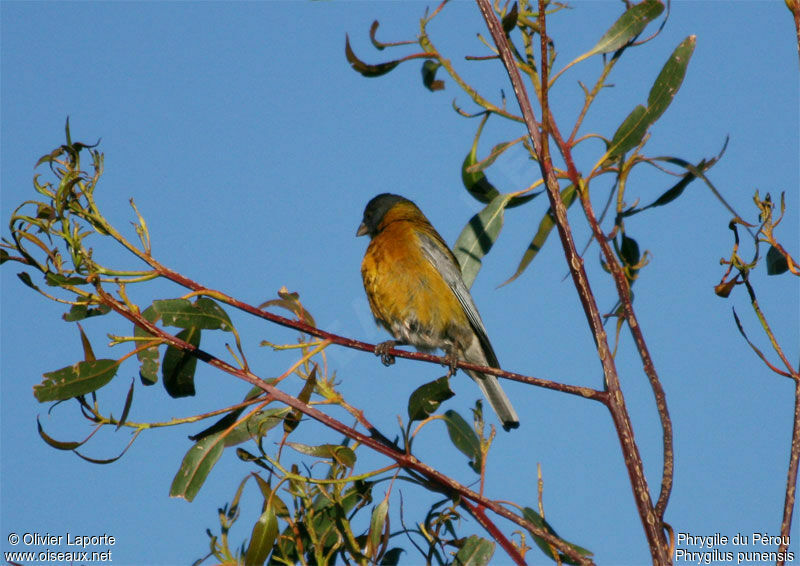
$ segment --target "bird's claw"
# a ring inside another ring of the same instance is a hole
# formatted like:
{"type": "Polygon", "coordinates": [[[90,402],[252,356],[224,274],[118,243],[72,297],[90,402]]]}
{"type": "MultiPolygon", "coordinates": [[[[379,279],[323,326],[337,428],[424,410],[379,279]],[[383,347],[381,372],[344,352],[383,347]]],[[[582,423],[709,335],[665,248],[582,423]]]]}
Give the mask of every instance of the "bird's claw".
{"type": "Polygon", "coordinates": [[[457,354],[454,352],[447,352],[444,359],[445,363],[448,367],[447,378],[451,377],[456,374],[458,369],[457,365],[459,361],[457,354]]]}
{"type": "Polygon", "coordinates": [[[389,340],[376,345],[374,351],[375,355],[380,357],[382,362],[384,366],[389,366],[395,363],[395,356],[391,355],[388,351],[394,348],[397,344],[397,342],[393,340],[389,340]]]}

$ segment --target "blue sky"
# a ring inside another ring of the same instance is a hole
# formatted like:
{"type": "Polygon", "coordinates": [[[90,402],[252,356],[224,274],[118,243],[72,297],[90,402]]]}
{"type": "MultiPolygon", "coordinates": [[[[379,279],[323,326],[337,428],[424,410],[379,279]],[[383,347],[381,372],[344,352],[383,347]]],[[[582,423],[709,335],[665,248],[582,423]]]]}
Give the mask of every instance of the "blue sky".
{"type": "MultiPolygon", "coordinates": [[[[297,292],[323,329],[375,343],[387,338],[371,321],[358,270],[366,242],[353,237],[365,203],[378,192],[393,191],[415,200],[450,244],[480,206],[463,190],[459,169],[478,123],[455,115],[451,102],[471,110],[470,102],[447,77],[444,92],[429,93],[421,85],[418,61],[403,65],[385,77],[366,79],[351,70],[344,57],[345,32],[360,58],[375,63],[396,55],[372,49],[367,32],[374,18],[382,22],[377,36],[385,41],[413,39],[426,4],[420,2],[81,3],[3,1],[2,9],[2,125],[0,183],[3,226],[18,203],[32,197],[33,163],[63,141],[64,119],[71,119],[73,139],[91,143],[101,137],[106,160],[98,198],[111,221],[131,235],[131,196],[148,222],[159,262],[254,305],[273,297],[282,286],[297,292]]],[[[676,531],[694,535],[779,534],[792,421],[792,383],[768,372],[739,336],[730,313],[733,305],[758,345],[768,348],[742,291],[723,301],[712,293],[731,248],[730,215],[697,181],[672,205],[628,220],[628,230],[653,257],[636,284],[636,308],[667,395],[675,432],[675,484],[666,519],[676,531]]],[[[50,435],[63,440],[82,438],[90,431],[69,404],[50,412],[30,394],[43,372],[69,365],[81,357],[78,330],[60,320],[62,307],[46,302],[18,281],[16,264],[2,267],[2,326],[0,548],[9,551],[8,533],[114,535],[113,564],[187,564],[207,550],[206,528],[218,529],[216,509],[229,500],[248,468],[226,452],[194,503],[167,498],[170,482],[198,427],[145,433],[121,461],[101,467],[47,447],[36,434],[36,415],[50,435]]],[[[730,135],[727,153],[709,176],[740,215],[754,220],[753,192],[787,193],[787,215],[778,234],[798,257],[798,64],[794,30],[783,2],[679,2],[658,39],[625,55],[583,127],[609,137],[635,104],[641,104],[669,53],[688,35],[697,34],[697,44],[684,84],[670,108],[651,131],[649,155],[675,155],[692,162],[715,155],[730,135]]],[[[492,451],[486,495],[536,507],[536,463],[542,465],[546,517],[562,536],[592,550],[601,564],[643,564],[650,559],[611,421],[600,405],[508,382],[522,425],[515,433],[499,434],[492,451]]],[[[522,277],[510,285],[496,288],[513,273],[547,205],[543,198],[507,213],[505,227],[472,290],[503,368],[569,383],[600,387],[601,371],[558,242],[553,238],[522,277]]],[[[390,434],[411,390],[442,373],[434,366],[401,361],[387,370],[372,356],[332,347],[327,354],[347,397],[390,434]]],[[[495,102],[509,82],[496,62],[465,63],[462,55],[486,53],[475,33],[487,34],[474,3],[454,2],[428,27],[435,44],[495,102]]],[[[652,492],[657,493],[661,464],[660,433],[651,393],[630,339],[624,334],[617,363],[652,492]]],[[[161,387],[137,388],[131,420],[162,420],[238,402],[248,386],[201,366],[195,398],[169,402],[161,387]]],[[[621,2],[574,2],[575,9],[552,17],[548,26],[558,51],[558,69],[594,44],[621,12],[621,2]]],[[[752,276],[763,307],[791,360],[798,360],[798,290],[796,277],[767,277],[761,268],[752,276]]],[[[262,376],[278,375],[290,360],[258,346],[260,340],[292,342],[294,333],[235,314],[253,368],[262,376]]],[[[562,76],[550,99],[561,130],[569,130],[582,101],[578,81],[593,85],[601,65],[591,58],[562,76]]],[[[449,448],[440,422],[417,444],[420,456],[466,483],[476,480],[459,453],[449,448]]],[[[537,178],[539,169],[513,152],[488,172],[501,191],[519,190],[537,178]]],[[[107,317],[83,324],[99,356],[125,353],[106,349],[107,333],[127,334],[129,324],[107,317]]],[[[642,170],[629,180],[629,193],[648,203],[672,184],[671,178],[642,170]]],[[[106,409],[118,415],[137,367],[130,363],[99,396],[106,409]]],[[[601,310],[614,306],[613,290],[592,247],[585,259],[601,310]]],[[[83,450],[97,459],[115,456],[129,440],[128,432],[104,431],[83,450]]],[[[461,373],[453,383],[458,396],[444,405],[465,414],[479,393],[461,373]]],[[[515,127],[491,120],[480,152],[522,133],[515,127]]],[[[133,293],[135,300],[180,296],[182,290],[162,283],[133,293]]],[[[577,154],[579,170],[589,170],[601,153],[599,144],[587,143],[577,154]]],[[[578,208],[569,213],[580,246],[589,234],[578,208]]],[[[96,239],[96,251],[117,264],[130,258],[96,239]]],[[[261,507],[258,493],[250,489],[243,511],[251,521],[261,507]]],[[[592,195],[599,207],[605,201],[607,184],[596,183],[592,195]]],[[[224,356],[224,343],[211,341],[207,348],[224,356]]],[[[237,543],[249,534],[249,526],[231,534],[237,543]]],[[[365,457],[364,466],[387,462],[365,457]]],[[[800,535],[795,521],[793,551],[800,535]]]]}

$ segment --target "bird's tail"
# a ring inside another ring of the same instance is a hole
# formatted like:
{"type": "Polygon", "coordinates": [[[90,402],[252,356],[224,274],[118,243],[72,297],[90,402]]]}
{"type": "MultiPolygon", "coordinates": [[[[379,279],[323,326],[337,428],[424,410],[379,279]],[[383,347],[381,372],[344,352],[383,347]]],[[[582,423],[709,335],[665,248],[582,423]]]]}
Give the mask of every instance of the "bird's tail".
{"type": "Polygon", "coordinates": [[[504,430],[508,431],[519,427],[519,419],[517,414],[512,405],[510,400],[502,388],[496,376],[481,373],[469,370],[465,370],[470,377],[477,383],[482,390],[483,394],[502,423],[504,430]]]}

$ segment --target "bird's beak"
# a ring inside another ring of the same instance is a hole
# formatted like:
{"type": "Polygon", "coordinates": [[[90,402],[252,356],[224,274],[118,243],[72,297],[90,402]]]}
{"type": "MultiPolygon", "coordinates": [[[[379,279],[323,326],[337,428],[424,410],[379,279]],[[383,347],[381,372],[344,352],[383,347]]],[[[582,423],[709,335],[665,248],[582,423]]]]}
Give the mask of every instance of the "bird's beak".
{"type": "Polygon", "coordinates": [[[358,228],[357,232],[356,233],[356,237],[359,237],[367,234],[368,233],[368,229],[365,223],[362,222],[358,228]]]}

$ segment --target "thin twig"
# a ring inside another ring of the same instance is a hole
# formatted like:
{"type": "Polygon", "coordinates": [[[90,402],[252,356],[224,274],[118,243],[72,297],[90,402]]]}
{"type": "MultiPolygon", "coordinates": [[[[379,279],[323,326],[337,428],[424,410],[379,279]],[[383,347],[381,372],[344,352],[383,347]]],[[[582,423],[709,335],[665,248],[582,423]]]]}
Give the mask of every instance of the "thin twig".
{"type": "MultiPolygon", "coordinates": [[[[787,475],[787,481],[781,530],[782,542],[778,550],[779,553],[785,553],[788,549],[795,500],[798,475],[798,464],[800,461],[800,378],[795,377],[794,420],[789,465],[787,475]]],[[[775,566],[783,566],[786,560],[778,560],[775,566]]]]}
{"type": "MultiPolygon", "coordinates": [[[[583,261],[576,249],[566,215],[566,209],[560,198],[558,185],[547,144],[547,133],[541,133],[506,38],[488,0],[476,0],[493,38],[509,75],[534,147],[548,191],[551,207],[555,212],[556,224],[571,274],[594,337],[603,368],[609,395],[609,408],[616,428],[635,495],[637,507],[648,541],[654,564],[669,564],[665,538],[658,518],[652,505],[640,455],[634,440],[632,427],[621,390],[615,364],[608,345],[607,336],[583,266],[583,261]]],[[[539,32],[541,36],[542,84],[547,85],[547,42],[545,22],[545,0],[539,0],[539,32]]],[[[571,177],[583,199],[587,198],[581,184],[571,159],[571,177]]],[[[549,131],[555,130],[554,119],[546,113],[543,117],[543,125],[549,131]]],[[[547,89],[543,88],[541,92],[543,112],[547,113],[547,89]]],[[[672,458],[671,447],[668,451],[665,444],[665,460],[672,458]]],[[[620,293],[622,299],[628,294],[626,290],[620,293]]],[[[671,487],[671,475],[665,475],[671,487]]],[[[564,147],[565,153],[569,154],[568,148],[564,147]]],[[[665,483],[661,482],[663,494],[665,483]]]]}

